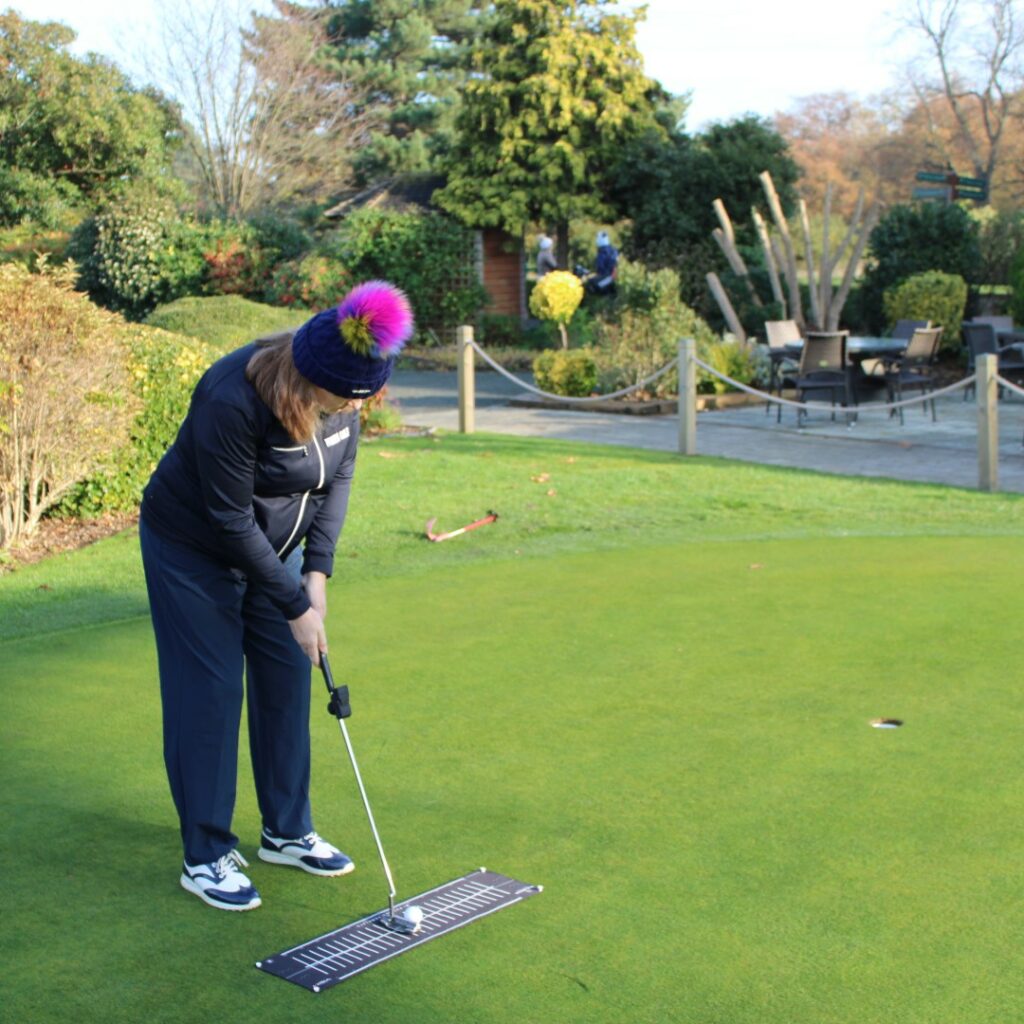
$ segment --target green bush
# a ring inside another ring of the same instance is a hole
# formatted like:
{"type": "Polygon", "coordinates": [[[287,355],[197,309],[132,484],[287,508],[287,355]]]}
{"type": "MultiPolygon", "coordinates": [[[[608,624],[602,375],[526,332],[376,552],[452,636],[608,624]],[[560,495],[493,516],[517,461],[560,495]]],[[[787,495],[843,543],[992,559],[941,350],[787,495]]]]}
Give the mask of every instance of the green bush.
{"type": "Polygon", "coordinates": [[[592,352],[585,349],[573,349],[569,350],[545,351],[533,360],[533,372],[538,387],[554,394],[577,397],[585,397],[590,395],[596,387],[598,379],[597,363],[592,352]]]}
{"type": "Polygon", "coordinates": [[[218,355],[215,350],[196,339],[138,324],[129,324],[126,330],[124,348],[133,396],[139,403],[139,410],[132,423],[130,440],[110,454],[98,470],[77,486],[58,508],[61,513],[89,517],[108,512],[127,511],[137,508],[144,487],[159,460],[172,443],[187,412],[193,389],[200,376],[218,355]]]}
{"type": "Polygon", "coordinates": [[[339,259],[313,253],[296,260],[280,263],[272,270],[263,295],[268,302],[281,306],[293,306],[300,309],[321,310],[337,304],[354,282],[351,276],[339,259]]]}
{"type": "Polygon", "coordinates": [[[977,223],[981,259],[977,282],[982,285],[1005,285],[1009,283],[1015,258],[1024,247],[1024,211],[998,211],[989,205],[972,211],[970,216],[977,223]]]}
{"type": "Polygon", "coordinates": [[[302,224],[292,216],[283,215],[273,211],[267,211],[251,216],[247,222],[254,235],[256,243],[273,262],[299,259],[312,248],[312,237],[302,224]]]}
{"type": "MultiPolygon", "coordinates": [[[[700,346],[698,354],[701,359],[720,373],[740,383],[749,385],[755,383],[762,374],[759,370],[757,346],[741,342],[734,338],[716,339],[713,344],[700,346]]],[[[703,393],[722,394],[732,390],[731,385],[701,369],[698,379],[698,392],[703,393]]]]}
{"type": "Polygon", "coordinates": [[[141,319],[158,304],[201,291],[207,272],[203,252],[209,234],[195,221],[180,216],[172,200],[147,186],[127,191],[94,216],[87,219],[74,232],[68,251],[80,268],[80,284],[97,303],[134,319],[141,319]]]}
{"type": "Polygon", "coordinates": [[[304,313],[254,302],[236,295],[203,297],[186,297],[158,307],[144,320],[147,325],[175,333],[199,338],[218,349],[228,349],[240,346],[260,337],[296,327],[307,317],[304,313]]]}
{"type": "Polygon", "coordinates": [[[1024,323],[1024,247],[1017,254],[1011,266],[1009,277],[1009,283],[1011,287],[1011,293],[1008,311],[1015,323],[1024,323]]]}
{"type": "Polygon", "coordinates": [[[981,252],[978,239],[978,226],[960,206],[926,203],[915,205],[898,205],[891,208],[872,231],[869,240],[869,265],[864,277],[860,299],[860,311],[872,333],[880,333],[885,320],[884,292],[912,276],[929,271],[938,271],[959,276],[969,283],[976,282],[981,271],[981,252]]]}
{"type": "Polygon", "coordinates": [[[517,316],[485,314],[480,318],[479,339],[482,344],[494,346],[515,346],[523,343],[523,325],[517,316]]]}
{"type": "MultiPolygon", "coordinates": [[[[640,263],[620,259],[617,281],[618,294],[614,301],[605,305],[595,322],[596,354],[603,390],[615,390],[638,383],[677,355],[679,341],[684,337],[694,337],[701,354],[719,341],[718,335],[679,297],[679,277],[672,269],[650,270],[640,263]]],[[[678,386],[677,371],[670,371],[651,386],[657,395],[676,393],[678,386]]]]}
{"type": "Polygon", "coordinates": [[[884,309],[888,324],[893,325],[898,319],[929,320],[935,325],[943,327],[942,346],[944,350],[959,349],[961,342],[961,326],[968,293],[967,285],[961,276],[934,271],[914,275],[884,293],[884,309]]]}
{"type": "Polygon", "coordinates": [[[477,279],[475,268],[475,233],[451,218],[437,213],[421,214],[363,209],[353,213],[346,218],[323,252],[338,259],[347,270],[353,282],[382,277],[402,288],[408,295],[415,313],[418,327],[424,333],[449,329],[474,321],[487,300],[487,294],[477,279]]]}

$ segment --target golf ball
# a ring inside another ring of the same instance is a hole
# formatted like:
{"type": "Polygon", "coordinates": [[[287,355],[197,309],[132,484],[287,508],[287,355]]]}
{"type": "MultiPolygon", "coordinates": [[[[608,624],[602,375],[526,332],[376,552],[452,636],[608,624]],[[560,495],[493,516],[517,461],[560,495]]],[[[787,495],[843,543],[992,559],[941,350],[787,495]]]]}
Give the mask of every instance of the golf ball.
{"type": "Polygon", "coordinates": [[[422,909],[418,906],[409,906],[402,912],[402,916],[411,924],[417,926],[422,923],[424,915],[422,909]]]}

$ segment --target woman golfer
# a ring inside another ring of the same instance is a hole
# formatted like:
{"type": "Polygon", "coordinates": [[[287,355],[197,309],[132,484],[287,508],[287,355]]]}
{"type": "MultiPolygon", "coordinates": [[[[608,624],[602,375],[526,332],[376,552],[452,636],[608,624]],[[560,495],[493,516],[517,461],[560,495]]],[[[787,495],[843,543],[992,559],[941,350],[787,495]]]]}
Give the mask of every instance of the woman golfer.
{"type": "Polygon", "coordinates": [[[294,332],[245,346],[217,361],[200,380],[177,438],[156,469],[143,494],[140,539],[159,662],[165,761],[185,851],[180,884],[213,907],[238,911],[259,907],[261,899],[247,876],[231,826],[236,787],[238,733],[245,674],[251,759],[262,823],[260,859],[329,877],[351,872],[353,861],[314,831],[309,800],[310,756],[309,717],[311,669],[325,650],[326,582],[345,515],[356,456],[361,402],[379,391],[389,379],[397,353],[412,332],[412,314],[404,294],[382,281],[356,287],[337,307],[314,316],[294,332]]]}

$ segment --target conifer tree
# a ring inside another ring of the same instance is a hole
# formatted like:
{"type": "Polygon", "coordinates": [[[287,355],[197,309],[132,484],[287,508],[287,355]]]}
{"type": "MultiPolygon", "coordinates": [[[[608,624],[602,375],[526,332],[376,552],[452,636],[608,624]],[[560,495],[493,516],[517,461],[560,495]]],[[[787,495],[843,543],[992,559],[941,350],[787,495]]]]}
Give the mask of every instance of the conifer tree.
{"type": "Polygon", "coordinates": [[[366,90],[367,115],[382,123],[353,161],[360,184],[369,183],[396,172],[422,172],[436,169],[439,155],[451,145],[454,119],[465,74],[465,47],[479,29],[482,18],[479,0],[335,0],[327,5],[333,62],[340,77],[366,90]]]}
{"type": "Polygon", "coordinates": [[[556,226],[559,261],[565,267],[568,257],[568,222],[575,217],[607,218],[612,212],[607,201],[607,174],[625,144],[649,130],[664,131],[655,118],[655,102],[666,97],[660,86],[645,76],[634,36],[643,9],[622,13],[608,0],[497,0],[470,51],[470,71],[456,123],[457,137],[445,165],[449,183],[435,198],[446,209],[474,227],[496,226],[518,235],[533,221],[556,226]]]}

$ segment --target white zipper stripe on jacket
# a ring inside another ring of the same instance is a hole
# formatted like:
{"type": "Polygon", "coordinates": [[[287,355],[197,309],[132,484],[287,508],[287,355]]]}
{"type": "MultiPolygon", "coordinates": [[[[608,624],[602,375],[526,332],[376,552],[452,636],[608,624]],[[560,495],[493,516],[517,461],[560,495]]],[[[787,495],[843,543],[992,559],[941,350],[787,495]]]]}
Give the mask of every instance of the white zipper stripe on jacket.
{"type": "MultiPolygon", "coordinates": [[[[287,548],[293,539],[300,525],[303,518],[309,495],[311,491],[307,490],[303,495],[300,503],[300,507],[294,527],[281,549],[276,553],[279,558],[287,548]]],[[[317,489],[323,486],[325,475],[325,465],[322,453],[314,435],[313,442],[319,461],[319,477],[317,489]]]]}

